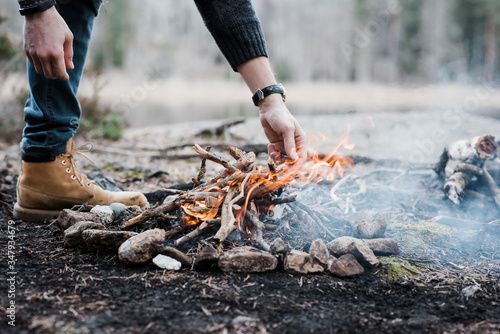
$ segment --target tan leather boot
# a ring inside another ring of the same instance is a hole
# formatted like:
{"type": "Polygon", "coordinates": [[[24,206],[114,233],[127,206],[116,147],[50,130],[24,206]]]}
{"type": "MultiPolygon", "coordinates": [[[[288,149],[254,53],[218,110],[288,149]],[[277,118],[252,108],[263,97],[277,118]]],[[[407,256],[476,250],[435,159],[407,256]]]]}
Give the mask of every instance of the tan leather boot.
{"type": "Polygon", "coordinates": [[[86,203],[90,205],[107,205],[116,202],[129,206],[136,205],[143,209],[148,206],[147,198],[141,193],[128,191],[114,192],[104,190],[95,183],[79,172],[77,164],[74,160],[75,154],[80,154],[86,157],[79,147],[75,148],[74,141],[70,139],[67,145],[67,152],[58,156],[55,161],[38,163],[22,162],[22,168],[17,185],[17,202],[14,207],[14,218],[26,221],[41,221],[54,218],[64,209],[86,203]]]}

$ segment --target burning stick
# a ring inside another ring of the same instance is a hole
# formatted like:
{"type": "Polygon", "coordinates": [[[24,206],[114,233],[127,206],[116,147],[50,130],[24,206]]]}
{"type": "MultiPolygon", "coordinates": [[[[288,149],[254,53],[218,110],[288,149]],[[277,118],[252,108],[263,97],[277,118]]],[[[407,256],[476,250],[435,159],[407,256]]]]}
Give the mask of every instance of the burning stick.
{"type": "Polygon", "coordinates": [[[235,187],[231,187],[226,197],[222,206],[221,213],[221,226],[219,230],[215,235],[214,240],[219,243],[219,248],[222,247],[222,243],[227,237],[236,227],[237,220],[236,219],[233,212],[233,205],[238,201],[244,197],[245,185],[251,175],[249,174],[243,181],[240,186],[240,193],[235,198],[234,195],[236,194],[237,188],[235,187]]]}
{"type": "Polygon", "coordinates": [[[155,217],[161,216],[168,213],[178,210],[182,204],[189,203],[193,203],[196,201],[205,201],[208,196],[216,196],[220,195],[216,193],[202,192],[185,192],[181,194],[168,197],[163,204],[154,209],[150,209],[146,210],[139,215],[129,220],[122,225],[123,228],[129,227],[146,221],[155,217]]]}
{"type": "Polygon", "coordinates": [[[174,242],[176,247],[178,247],[202,235],[211,229],[209,227],[220,225],[221,221],[221,219],[210,219],[205,221],[204,221],[194,230],[178,239],[174,242]]]}
{"type": "Polygon", "coordinates": [[[245,218],[249,220],[252,223],[256,230],[255,242],[259,248],[266,251],[270,251],[270,246],[263,238],[263,230],[265,229],[265,225],[258,218],[254,213],[249,210],[247,210],[245,214],[245,218]]]}

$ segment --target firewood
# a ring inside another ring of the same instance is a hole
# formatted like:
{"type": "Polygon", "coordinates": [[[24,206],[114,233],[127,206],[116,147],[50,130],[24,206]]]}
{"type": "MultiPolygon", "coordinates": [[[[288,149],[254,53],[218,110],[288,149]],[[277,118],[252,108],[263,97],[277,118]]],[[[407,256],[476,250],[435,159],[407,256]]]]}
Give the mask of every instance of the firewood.
{"type": "Polygon", "coordinates": [[[236,227],[237,220],[236,219],[233,212],[233,205],[238,201],[244,197],[245,185],[250,176],[249,173],[240,185],[240,193],[235,197],[237,189],[235,186],[231,187],[228,192],[223,203],[221,211],[221,226],[220,228],[214,237],[214,241],[218,242],[219,252],[222,247],[222,243],[227,237],[236,227]]]}
{"type": "Polygon", "coordinates": [[[458,172],[467,173],[476,175],[480,175],[483,174],[483,169],[473,164],[469,163],[460,163],[456,165],[455,171],[458,172]]]}
{"type": "MultiPolygon", "coordinates": [[[[200,170],[196,179],[194,177],[192,180],[195,185],[199,185],[204,177],[205,177],[206,169],[206,162],[207,158],[203,157],[201,163],[200,170]]],[[[211,146],[208,146],[206,149],[207,152],[210,152],[211,148],[211,146]]]]}
{"type": "Polygon", "coordinates": [[[210,227],[220,225],[221,221],[221,219],[210,219],[205,221],[204,221],[194,230],[183,236],[175,241],[174,243],[176,247],[179,247],[188,242],[202,235],[210,230],[210,227]]]}
{"type": "MultiPolygon", "coordinates": [[[[293,203],[299,208],[307,213],[309,217],[311,217],[313,222],[314,222],[329,236],[333,239],[337,237],[331,231],[326,228],[322,222],[323,219],[324,221],[328,220],[325,216],[315,210],[308,207],[298,202],[293,203]]],[[[294,208],[291,205],[292,209],[294,208]]]]}
{"type": "Polygon", "coordinates": [[[444,189],[445,193],[450,200],[454,203],[458,205],[460,204],[464,197],[464,192],[466,188],[471,182],[471,178],[468,174],[460,172],[456,172],[451,175],[446,181],[444,185],[444,189]]]}
{"type": "Polygon", "coordinates": [[[485,168],[483,166],[483,177],[491,191],[492,192],[495,203],[500,207],[500,190],[498,186],[493,178],[485,168]]]}
{"type": "Polygon", "coordinates": [[[232,146],[231,146],[227,148],[228,150],[228,151],[233,158],[237,160],[244,156],[246,152],[236,147],[232,146]]]}
{"type": "Polygon", "coordinates": [[[152,209],[148,209],[144,211],[139,215],[132,218],[123,224],[122,227],[123,228],[129,227],[146,221],[155,217],[158,217],[177,210],[181,207],[182,204],[188,203],[192,203],[195,201],[199,201],[204,200],[208,196],[217,196],[219,195],[207,192],[192,192],[188,191],[181,194],[167,197],[164,203],[156,208],[152,209]]]}
{"type": "Polygon", "coordinates": [[[194,150],[203,157],[207,159],[217,163],[221,165],[231,172],[235,172],[239,170],[238,169],[232,165],[225,159],[213,153],[207,151],[201,147],[196,143],[195,143],[193,147],[194,150]]]}
{"type": "Polygon", "coordinates": [[[255,228],[256,235],[255,236],[255,241],[258,247],[259,248],[266,251],[270,251],[270,247],[268,243],[263,239],[263,231],[265,227],[264,225],[251,210],[247,210],[245,214],[245,218],[249,220],[253,225],[255,228]]]}

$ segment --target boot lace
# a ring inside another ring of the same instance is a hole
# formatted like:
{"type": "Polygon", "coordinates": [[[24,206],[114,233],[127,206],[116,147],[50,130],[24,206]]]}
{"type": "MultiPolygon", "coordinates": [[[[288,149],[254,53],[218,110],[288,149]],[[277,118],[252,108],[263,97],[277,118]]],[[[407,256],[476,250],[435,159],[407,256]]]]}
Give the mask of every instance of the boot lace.
{"type": "Polygon", "coordinates": [[[74,158],[77,154],[82,156],[93,164],[95,162],[85,154],[89,152],[93,149],[93,143],[85,143],[85,144],[75,147],[70,151],[66,153],[60,154],[61,158],[63,158],[62,163],[63,165],[67,165],[69,162],[69,167],[65,170],[68,174],[72,172],[72,170],[74,174],[70,177],[77,180],[83,187],[84,182],[88,188],[94,182],[89,180],[85,175],[81,174],[78,168],[78,162],[75,161],[74,158]]]}

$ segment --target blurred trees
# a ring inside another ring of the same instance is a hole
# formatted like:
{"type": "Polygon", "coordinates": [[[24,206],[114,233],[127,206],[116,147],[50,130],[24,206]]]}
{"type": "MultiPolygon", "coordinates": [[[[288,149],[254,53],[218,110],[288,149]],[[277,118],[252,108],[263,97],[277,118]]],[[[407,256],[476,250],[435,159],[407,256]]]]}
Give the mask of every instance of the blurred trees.
{"type": "Polygon", "coordinates": [[[461,35],[466,53],[467,70],[474,76],[482,78],[488,82],[498,77],[500,69],[499,54],[500,35],[498,32],[500,28],[500,1],[496,0],[456,0],[456,5],[455,9],[457,22],[461,29],[461,35]]]}
{"type": "MultiPolygon", "coordinates": [[[[297,0],[278,1],[274,0],[253,0],[254,6],[262,23],[274,69],[281,81],[354,81],[391,83],[404,82],[417,83],[498,81],[500,77],[500,0],[317,0],[313,1],[297,0]]],[[[142,73],[158,72],[190,78],[219,76],[235,78],[205,28],[192,1],[164,0],[160,2],[153,0],[134,2],[123,0],[105,1],[97,20],[89,61],[95,66],[115,66],[142,73]]],[[[0,32],[0,57],[11,57],[8,41],[0,32]]]]}

